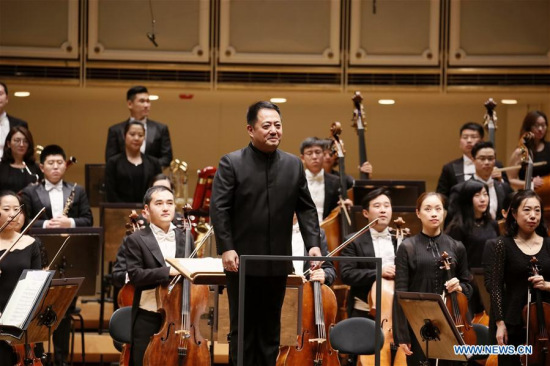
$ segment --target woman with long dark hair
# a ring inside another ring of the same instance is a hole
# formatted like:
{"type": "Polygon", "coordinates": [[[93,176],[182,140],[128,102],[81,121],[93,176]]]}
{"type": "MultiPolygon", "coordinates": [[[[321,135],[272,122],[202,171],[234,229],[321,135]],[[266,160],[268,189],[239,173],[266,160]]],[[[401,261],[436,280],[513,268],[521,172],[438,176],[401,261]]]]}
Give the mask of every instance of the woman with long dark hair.
{"type": "Polygon", "coordinates": [[[2,160],[0,164],[0,190],[10,190],[14,192],[18,192],[29,184],[35,183],[44,177],[35,159],[34,143],[32,135],[29,130],[24,127],[17,126],[12,127],[6,138],[2,160]]]}
{"type": "MultiPolygon", "coordinates": [[[[493,252],[487,255],[486,272],[490,274],[487,279],[487,286],[491,299],[491,312],[497,327],[496,334],[496,339],[499,345],[519,345],[525,343],[526,337],[522,316],[522,311],[527,302],[528,288],[531,286],[542,291],[544,301],[548,301],[550,297],[550,241],[543,218],[543,208],[540,197],[533,190],[519,191],[513,198],[510,207],[510,211],[506,219],[506,235],[498,238],[494,246],[487,248],[493,252]],[[530,262],[533,257],[537,258],[541,270],[541,275],[533,276],[530,270],[530,262]]],[[[498,366],[515,365],[520,365],[519,356],[498,355],[498,366]]]]}

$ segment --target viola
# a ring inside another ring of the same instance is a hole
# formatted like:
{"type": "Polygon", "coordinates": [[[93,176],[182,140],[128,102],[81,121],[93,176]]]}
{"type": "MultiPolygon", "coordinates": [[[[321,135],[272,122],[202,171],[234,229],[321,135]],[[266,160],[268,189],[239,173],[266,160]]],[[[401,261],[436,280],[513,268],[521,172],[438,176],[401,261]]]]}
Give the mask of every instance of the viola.
{"type": "MultiPolygon", "coordinates": [[[[196,366],[205,365],[210,365],[211,360],[207,342],[200,333],[199,322],[201,315],[206,312],[209,292],[208,287],[204,285],[193,285],[184,277],[178,276],[174,279],[182,279],[176,283],[174,280],[171,284],[158,286],[156,294],[159,301],[159,311],[162,315],[163,323],[159,332],[152,337],[145,353],[143,362],[144,366],[163,365],[196,366]]],[[[191,219],[188,214],[188,209],[184,207],[184,216],[183,220],[186,238],[185,257],[191,257],[191,219]]]]}
{"type": "MultiPolygon", "coordinates": [[[[539,366],[550,366],[550,358],[548,354],[550,347],[550,343],[548,335],[548,329],[550,329],[550,304],[542,301],[541,290],[535,289],[531,287],[529,291],[529,298],[533,293],[535,296],[535,302],[529,300],[523,311],[523,318],[526,324],[527,330],[527,344],[533,346],[533,351],[531,355],[520,357],[522,365],[535,364],[539,366]]],[[[530,262],[531,271],[533,276],[539,275],[540,271],[538,264],[538,260],[533,256],[530,262]]]]}
{"type": "MultiPolygon", "coordinates": [[[[360,92],[356,91],[352,99],[354,105],[354,109],[352,121],[353,122],[352,127],[356,128],[359,144],[359,167],[369,160],[367,160],[367,152],[364,133],[365,131],[366,123],[364,122],[364,118],[365,112],[362,104],[363,98],[360,92]]],[[[369,179],[369,174],[364,172],[360,171],[360,177],[362,180],[369,179]]]]}
{"type": "MultiPolygon", "coordinates": [[[[466,344],[473,345],[477,345],[477,336],[474,329],[467,316],[468,314],[468,299],[463,293],[459,292],[446,293],[445,290],[445,302],[454,323],[466,344]]],[[[451,271],[451,258],[445,250],[441,256],[442,265],[441,269],[445,270],[447,279],[447,281],[452,279],[451,271]]]]}

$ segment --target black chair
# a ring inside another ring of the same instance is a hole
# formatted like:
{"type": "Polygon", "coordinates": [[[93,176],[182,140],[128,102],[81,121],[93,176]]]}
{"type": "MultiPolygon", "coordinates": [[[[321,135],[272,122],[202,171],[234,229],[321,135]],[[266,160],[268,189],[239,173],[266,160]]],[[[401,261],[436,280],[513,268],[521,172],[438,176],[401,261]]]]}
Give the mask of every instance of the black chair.
{"type": "MultiPolygon", "coordinates": [[[[349,318],[339,322],[331,329],[329,338],[332,347],[340,353],[355,355],[370,355],[375,353],[375,322],[370,319],[357,317],[355,318],[349,318]]],[[[384,335],[381,328],[378,329],[380,340],[380,348],[382,348],[384,341],[384,335]]]]}
{"type": "Polygon", "coordinates": [[[84,320],[80,308],[75,306],[74,309],[70,307],[67,313],[70,319],[71,339],[70,364],[71,366],[74,365],[74,350],[76,327],[74,323],[78,321],[80,325],[79,329],[81,334],[81,360],[82,364],[85,364],[85,343],[84,320]]]}
{"type": "Polygon", "coordinates": [[[112,315],[110,319],[109,326],[109,332],[114,341],[116,347],[116,342],[124,344],[131,344],[131,313],[132,307],[128,306],[117,309],[112,315]]]}
{"type": "MultiPolygon", "coordinates": [[[[490,341],[489,328],[486,326],[481,324],[474,323],[473,326],[475,332],[477,337],[477,345],[490,345],[494,343],[490,341]]],[[[488,358],[489,355],[486,355],[481,354],[477,355],[473,355],[471,359],[474,360],[482,360],[488,358]]]]}

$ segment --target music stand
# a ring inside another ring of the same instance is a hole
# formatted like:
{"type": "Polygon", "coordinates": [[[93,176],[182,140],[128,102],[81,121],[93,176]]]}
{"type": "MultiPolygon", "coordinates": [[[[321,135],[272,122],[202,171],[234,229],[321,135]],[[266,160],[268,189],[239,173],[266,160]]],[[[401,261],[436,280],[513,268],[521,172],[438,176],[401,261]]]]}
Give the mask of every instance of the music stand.
{"type": "Polygon", "coordinates": [[[453,345],[464,345],[464,342],[453,321],[440,295],[436,294],[405,292],[396,291],[399,303],[419,344],[425,344],[424,354],[427,360],[430,358],[466,362],[469,357],[465,355],[458,355],[454,353],[453,345]]]}

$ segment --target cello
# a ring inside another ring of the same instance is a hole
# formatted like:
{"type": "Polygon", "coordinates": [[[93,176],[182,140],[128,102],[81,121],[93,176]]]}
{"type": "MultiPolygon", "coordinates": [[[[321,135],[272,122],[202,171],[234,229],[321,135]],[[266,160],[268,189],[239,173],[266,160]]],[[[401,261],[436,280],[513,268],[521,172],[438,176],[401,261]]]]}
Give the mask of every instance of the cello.
{"type": "MultiPolygon", "coordinates": [[[[158,333],[153,336],[145,352],[143,363],[146,366],[161,365],[198,366],[211,364],[211,360],[207,342],[200,333],[199,322],[201,315],[206,311],[209,292],[207,285],[193,285],[185,278],[178,276],[170,284],[157,287],[156,295],[163,320],[161,328],[158,333]]],[[[191,257],[191,218],[184,212],[183,220],[186,240],[185,247],[185,258],[191,257]]]]}
{"type": "MultiPolygon", "coordinates": [[[[477,345],[477,336],[473,327],[468,318],[468,299],[462,292],[456,292],[448,293],[444,289],[444,295],[446,306],[457,329],[461,335],[465,343],[469,345],[477,345]]],[[[451,258],[445,250],[441,256],[441,260],[442,264],[441,269],[445,270],[447,281],[452,280],[451,267],[451,258]]]]}
{"type": "MultiPolygon", "coordinates": [[[[526,324],[527,332],[526,344],[533,346],[533,351],[531,355],[527,355],[521,356],[521,362],[523,366],[531,364],[535,364],[539,366],[546,366],[550,365],[550,358],[548,354],[550,347],[550,343],[548,335],[548,329],[550,329],[550,304],[542,301],[541,290],[530,287],[528,294],[528,302],[523,311],[523,318],[526,324]],[[531,302],[531,297],[533,293],[535,296],[535,302],[531,302]]],[[[530,262],[531,271],[533,276],[540,275],[540,270],[537,258],[533,256],[530,262]]]]}
{"type": "MultiPolygon", "coordinates": [[[[363,118],[365,114],[364,109],[362,104],[363,98],[361,95],[360,91],[356,91],[352,99],[354,105],[354,109],[352,121],[353,122],[352,127],[356,128],[359,144],[359,166],[361,166],[368,161],[367,157],[367,153],[364,133],[366,125],[363,118]]],[[[369,178],[369,174],[364,172],[360,171],[360,179],[364,180],[369,178]]]]}

